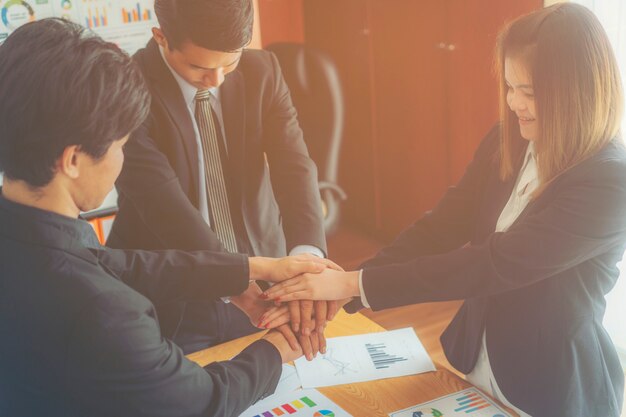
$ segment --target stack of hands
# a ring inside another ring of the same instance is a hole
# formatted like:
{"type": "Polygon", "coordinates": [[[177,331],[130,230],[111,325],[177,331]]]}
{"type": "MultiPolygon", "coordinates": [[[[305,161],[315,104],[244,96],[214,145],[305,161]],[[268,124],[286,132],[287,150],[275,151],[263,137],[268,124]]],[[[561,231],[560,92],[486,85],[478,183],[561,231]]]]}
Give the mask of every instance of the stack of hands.
{"type": "Polygon", "coordinates": [[[249,258],[251,280],[262,280],[275,284],[265,292],[253,281],[245,292],[230,300],[248,315],[252,324],[261,329],[272,329],[263,337],[278,348],[284,363],[293,360],[303,355],[310,361],[320,352],[326,353],[326,343],[324,332],[327,322],[333,319],[341,307],[359,294],[358,279],[358,272],[346,272],[332,261],[311,255],[298,255],[278,259],[258,257],[249,258]]]}

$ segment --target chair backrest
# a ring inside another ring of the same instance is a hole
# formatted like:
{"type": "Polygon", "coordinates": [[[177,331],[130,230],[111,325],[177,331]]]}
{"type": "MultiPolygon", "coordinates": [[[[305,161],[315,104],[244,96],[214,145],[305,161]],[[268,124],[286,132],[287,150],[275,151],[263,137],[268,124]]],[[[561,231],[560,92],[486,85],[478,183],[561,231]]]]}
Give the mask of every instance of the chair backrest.
{"type": "Polygon", "coordinates": [[[274,53],[279,61],[295,107],[298,112],[298,119],[311,156],[318,166],[320,181],[337,182],[337,177],[340,151],[344,125],[344,102],[340,80],[335,66],[331,59],[322,53],[311,49],[301,44],[289,43],[274,43],[265,48],[274,53]]]}

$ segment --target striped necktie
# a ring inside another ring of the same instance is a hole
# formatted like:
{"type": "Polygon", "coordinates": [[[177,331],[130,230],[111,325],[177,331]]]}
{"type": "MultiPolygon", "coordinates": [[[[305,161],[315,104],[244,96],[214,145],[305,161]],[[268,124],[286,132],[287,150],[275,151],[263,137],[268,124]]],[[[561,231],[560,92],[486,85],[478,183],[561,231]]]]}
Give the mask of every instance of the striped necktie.
{"type": "Polygon", "coordinates": [[[207,90],[198,90],[195,97],[196,102],[195,115],[201,139],[203,156],[205,167],[204,171],[209,211],[212,216],[212,226],[218,238],[229,252],[236,253],[238,248],[231,215],[218,142],[217,126],[211,106],[212,94],[207,90]]]}

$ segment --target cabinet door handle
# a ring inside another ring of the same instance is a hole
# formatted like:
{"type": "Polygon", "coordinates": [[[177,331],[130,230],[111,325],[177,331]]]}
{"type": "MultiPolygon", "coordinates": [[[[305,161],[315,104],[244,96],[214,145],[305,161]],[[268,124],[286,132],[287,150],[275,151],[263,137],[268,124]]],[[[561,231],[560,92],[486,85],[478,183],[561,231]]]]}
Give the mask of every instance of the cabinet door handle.
{"type": "Polygon", "coordinates": [[[440,42],[434,45],[438,49],[449,51],[453,51],[456,50],[456,45],[454,44],[448,44],[444,42],[440,42]]]}

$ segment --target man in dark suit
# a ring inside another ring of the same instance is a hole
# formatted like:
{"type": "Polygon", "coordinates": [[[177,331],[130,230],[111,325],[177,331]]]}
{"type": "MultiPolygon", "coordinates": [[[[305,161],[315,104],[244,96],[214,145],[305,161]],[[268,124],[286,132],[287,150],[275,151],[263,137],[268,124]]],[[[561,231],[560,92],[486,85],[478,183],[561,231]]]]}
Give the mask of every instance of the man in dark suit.
{"type": "MultiPolygon", "coordinates": [[[[126,163],[117,184],[119,210],[107,244],[117,248],[165,249],[208,249],[275,257],[306,252],[324,257],[326,249],[316,168],[307,151],[288,90],[275,57],[269,52],[242,49],[251,41],[253,16],[252,0],[155,0],[155,11],[161,28],[153,28],[153,39],[134,57],[146,78],[153,99],[149,118],[131,138],[126,148],[126,163]]],[[[231,305],[219,302],[208,303],[179,303],[157,306],[163,331],[188,352],[227,340],[254,330],[243,315],[231,305]]],[[[310,319],[313,302],[302,303],[303,331],[307,336],[312,327],[310,319]]],[[[322,330],[328,313],[326,302],[315,304],[317,330],[322,330]]],[[[294,330],[298,332],[300,311],[294,303],[290,308],[294,330]]],[[[253,287],[250,292],[261,293],[253,287]]]]}
{"type": "MultiPolygon", "coordinates": [[[[302,353],[291,349],[283,334],[272,331],[228,362],[213,363],[203,368],[186,359],[178,346],[162,337],[154,305],[179,300],[207,300],[241,293],[248,288],[250,279],[275,280],[287,273],[298,273],[308,269],[319,270],[325,261],[304,256],[281,259],[253,258],[224,252],[142,251],[111,249],[100,246],[90,225],[78,217],[80,212],[98,207],[115,183],[124,159],[122,148],[130,132],[141,124],[149,112],[149,94],[137,65],[114,45],[86,33],[80,26],[60,19],[46,19],[19,27],[0,47],[0,169],[5,175],[0,193],[0,416],[236,416],[260,398],[273,392],[281,374],[281,363],[297,358],[302,353]]],[[[298,346],[294,335],[289,343],[298,346]]]]}

